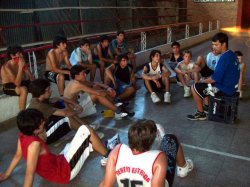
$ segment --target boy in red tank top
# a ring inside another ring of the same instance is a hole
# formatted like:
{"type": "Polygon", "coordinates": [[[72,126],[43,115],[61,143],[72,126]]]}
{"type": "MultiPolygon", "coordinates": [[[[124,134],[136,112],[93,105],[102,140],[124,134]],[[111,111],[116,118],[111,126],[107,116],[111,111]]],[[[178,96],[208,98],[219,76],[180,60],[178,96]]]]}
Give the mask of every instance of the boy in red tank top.
{"type": "Polygon", "coordinates": [[[20,112],[17,117],[17,125],[20,131],[18,141],[16,154],[13,158],[11,163],[8,168],[4,173],[0,173],[0,182],[8,178],[23,156],[27,164],[26,168],[26,172],[24,182],[24,186],[32,186],[35,174],[35,173],[49,181],[63,184],[67,184],[71,180],[78,174],[85,161],[93,149],[99,153],[100,153],[98,142],[99,142],[99,138],[95,133],[91,133],[87,127],[83,125],[79,127],[72,141],[66,145],[62,152],[58,155],[51,153],[46,144],[46,136],[41,136],[45,130],[44,126],[45,122],[45,118],[41,112],[35,109],[27,109],[20,112]]]}

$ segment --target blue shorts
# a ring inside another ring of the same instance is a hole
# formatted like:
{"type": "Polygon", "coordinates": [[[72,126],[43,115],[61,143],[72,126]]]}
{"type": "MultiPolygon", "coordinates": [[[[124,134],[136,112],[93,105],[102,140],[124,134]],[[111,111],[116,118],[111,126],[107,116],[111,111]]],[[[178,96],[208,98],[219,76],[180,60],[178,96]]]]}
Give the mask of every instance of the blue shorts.
{"type": "Polygon", "coordinates": [[[132,86],[130,82],[130,84],[128,84],[118,79],[116,79],[117,88],[116,89],[117,94],[120,95],[125,91],[125,89],[132,86]]]}

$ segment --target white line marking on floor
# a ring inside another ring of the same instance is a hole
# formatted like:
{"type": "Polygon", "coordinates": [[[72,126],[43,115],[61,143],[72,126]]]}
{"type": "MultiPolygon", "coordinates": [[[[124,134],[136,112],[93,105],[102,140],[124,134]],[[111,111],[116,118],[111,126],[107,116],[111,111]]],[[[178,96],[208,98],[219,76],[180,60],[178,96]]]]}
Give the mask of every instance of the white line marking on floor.
{"type": "Polygon", "coordinates": [[[196,146],[191,145],[182,143],[183,147],[186,147],[194,149],[208,152],[224,156],[234,158],[243,160],[250,161],[250,158],[248,157],[241,156],[229,153],[218,151],[205,148],[203,148],[196,146]]]}
{"type": "MultiPolygon", "coordinates": [[[[219,155],[220,155],[233,158],[247,161],[250,161],[250,158],[248,157],[246,157],[242,156],[229,153],[218,151],[210,149],[200,147],[196,146],[183,143],[182,144],[183,147],[187,147],[189,148],[198,150],[207,152],[212,153],[219,155]]],[[[121,132],[122,133],[126,133],[127,135],[128,131],[126,130],[124,130],[113,127],[103,126],[105,125],[99,125],[102,127],[108,129],[110,129],[121,132]]]]}

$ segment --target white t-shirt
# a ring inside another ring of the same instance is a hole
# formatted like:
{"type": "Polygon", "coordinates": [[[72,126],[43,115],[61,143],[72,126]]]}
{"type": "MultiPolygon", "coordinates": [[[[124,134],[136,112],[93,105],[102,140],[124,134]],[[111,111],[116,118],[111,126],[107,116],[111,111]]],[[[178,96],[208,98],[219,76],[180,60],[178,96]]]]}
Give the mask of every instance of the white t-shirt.
{"type": "Polygon", "coordinates": [[[214,71],[221,56],[222,55],[219,55],[215,56],[211,51],[209,54],[208,52],[206,59],[206,63],[209,68],[214,71]]]}
{"type": "Polygon", "coordinates": [[[149,63],[144,66],[146,66],[148,71],[146,72],[149,76],[156,75],[161,75],[163,72],[163,64],[159,63],[158,64],[155,70],[152,68],[152,62],[149,63]]]}
{"type": "Polygon", "coordinates": [[[181,70],[182,71],[191,71],[193,68],[195,63],[193,62],[192,61],[187,64],[184,63],[184,61],[180,61],[182,62],[179,62],[177,66],[175,67],[181,70]]]}
{"type": "Polygon", "coordinates": [[[88,64],[89,58],[90,58],[88,54],[82,52],[79,46],[77,49],[76,47],[76,49],[72,51],[70,58],[70,62],[72,66],[75,65],[79,64],[78,63],[78,62],[82,62],[86,64],[88,64]]]}
{"type": "Polygon", "coordinates": [[[152,168],[156,159],[161,152],[161,151],[157,150],[153,150],[142,153],[135,155],[133,154],[131,150],[127,145],[123,144],[120,147],[119,152],[117,156],[116,171],[116,176],[117,182],[119,187],[129,186],[133,186],[134,185],[146,187],[151,187],[151,185],[153,174],[152,168]]]}

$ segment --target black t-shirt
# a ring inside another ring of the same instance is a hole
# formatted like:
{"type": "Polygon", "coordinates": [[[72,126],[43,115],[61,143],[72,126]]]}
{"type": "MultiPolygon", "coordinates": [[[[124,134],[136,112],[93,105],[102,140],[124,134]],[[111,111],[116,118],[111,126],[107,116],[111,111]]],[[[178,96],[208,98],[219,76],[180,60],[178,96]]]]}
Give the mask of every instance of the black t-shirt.
{"type": "Polygon", "coordinates": [[[115,68],[114,73],[116,79],[118,79],[127,84],[130,84],[130,81],[132,69],[132,65],[130,64],[129,64],[124,68],[120,68],[122,67],[118,64],[115,64],[115,68]]]}
{"type": "Polygon", "coordinates": [[[184,60],[183,57],[183,56],[181,53],[180,56],[176,59],[173,53],[172,54],[170,60],[172,62],[180,62],[184,60]]]}

